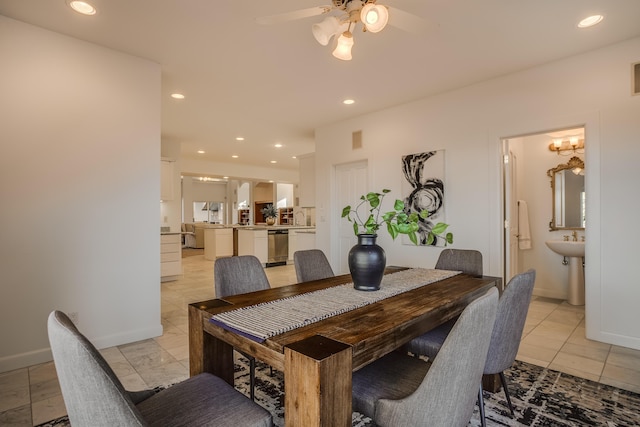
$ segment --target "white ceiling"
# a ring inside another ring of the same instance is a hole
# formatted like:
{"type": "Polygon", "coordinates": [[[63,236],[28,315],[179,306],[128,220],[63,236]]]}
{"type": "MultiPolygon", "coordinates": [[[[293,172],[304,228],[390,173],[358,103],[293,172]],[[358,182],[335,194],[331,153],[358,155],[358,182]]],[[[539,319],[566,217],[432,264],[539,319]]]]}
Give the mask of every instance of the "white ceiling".
{"type": "Polygon", "coordinates": [[[430,23],[427,31],[419,35],[390,26],[377,34],[354,31],[353,61],[343,62],[331,56],[332,46],[318,45],[311,33],[311,25],[324,19],[319,16],[267,26],[255,24],[255,18],[331,3],[327,0],[92,0],[99,13],[92,17],[82,16],[68,8],[64,0],[0,0],[0,14],[157,62],[162,65],[162,139],[182,144],[182,156],[218,161],[291,169],[296,169],[299,163],[290,157],[314,151],[314,129],[319,126],[468,85],[625,40],[640,35],[640,0],[377,0],[381,3],[421,16],[430,23]],[[575,27],[579,20],[594,13],[604,14],[605,20],[594,28],[580,30],[575,27]],[[175,92],[183,93],[187,98],[178,102],[168,96],[175,92]],[[355,105],[345,106],[341,101],[346,98],[356,99],[355,105]],[[272,147],[277,141],[285,146],[279,149],[272,147]],[[246,137],[244,142],[235,141],[236,136],[246,137]],[[197,155],[199,149],[205,150],[207,154],[197,155]]]}

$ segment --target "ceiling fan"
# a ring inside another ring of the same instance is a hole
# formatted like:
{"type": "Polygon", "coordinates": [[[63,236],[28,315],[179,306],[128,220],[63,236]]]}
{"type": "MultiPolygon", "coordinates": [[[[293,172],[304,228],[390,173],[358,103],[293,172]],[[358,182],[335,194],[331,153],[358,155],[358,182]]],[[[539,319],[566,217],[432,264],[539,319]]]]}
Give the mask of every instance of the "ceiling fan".
{"type": "Polygon", "coordinates": [[[336,47],[332,53],[334,57],[343,60],[352,60],[351,49],[354,43],[352,31],[358,23],[362,23],[362,31],[376,33],[385,28],[387,24],[415,34],[422,34],[428,27],[428,22],[417,16],[393,7],[377,4],[375,0],[332,0],[332,5],[318,6],[285,13],[257,18],[255,22],[265,25],[269,25],[326,14],[330,15],[322,21],[312,25],[312,33],[320,45],[327,46],[332,37],[336,36],[336,47]]]}

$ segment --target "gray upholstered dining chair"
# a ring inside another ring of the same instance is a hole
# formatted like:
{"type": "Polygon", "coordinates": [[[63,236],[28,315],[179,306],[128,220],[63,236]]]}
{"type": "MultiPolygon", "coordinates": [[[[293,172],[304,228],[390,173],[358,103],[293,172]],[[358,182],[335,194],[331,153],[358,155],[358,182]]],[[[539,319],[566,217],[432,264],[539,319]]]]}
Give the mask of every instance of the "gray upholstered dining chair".
{"type": "Polygon", "coordinates": [[[299,282],[304,282],[323,279],[335,276],[335,275],[325,255],[321,250],[315,249],[306,250],[296,251],[294,254],[294,264],[298,283],[299,282]]]}
{"type": "MultiPolygon", "coordinates": [[[[483,274],[483,268],[482,253],[476,250],[462,249],[444,249],[440,254],[436,264],[435,269],[459,271],[465,274],[468,274],[475,277],[481,277],[483,274]]],[[[457,319],[457,317],[448,321],[445,325],[445,330],[450,330],[457,319]]],[[[420,354],[414,353],[418,358],[420,354]]]]}
{"type": "Polygon", "coordinates": [[[454,249],[444,249],[440,254],[436,264],[435,269],[462,271],[463,273],[478,277],[483,276],[483,264],[481,252],[476,250],[454,249]]]}
{"type": "Polygon", "coordinates": [[[207,373],[197,375],[159,392],[152,390],[128,392],[99,352],[86,337],[81,334],[69,318],[61,311],[53,311],[48,317],[48,334],[55,365],[65,404],[71,425],[80,427],[121,426],[198,426],[210,425],[236,427],[241,426],[268,427],[273,425],[271,413],[251,401],[220,378],[207,373]]]}
{"type": "MultiPolygon", "coordinates": [[[[486,362],[483,373],[488,375],[499,374],[511,415],[515,415],[510,397],[506,380],[503,371],[509,368],[513,363],[516,357],[522,335],[535,281],[536,271],[531,269],[526,272],[516,275],[510,280],[500,298],[495,324],[492,333],[486,362]]],[[[411,341],[405,348],[412,353],[432,358],[436,357],[451,330],[451,323],[445,323],[439,327],[411,341]]],[[[481,381],[478,396],[478,401],[482,426],[486,426],[482,385],[481,381]]]]}
{"type": "MultiPolygon", "coordinates": [[[[214,263],[214,285],[216,298],[222,298],[235,295],[268,289],[271,287],[263,267],[258,258],[252,255],[237,256],[217,258],[214,263]]],[[[249,360],[250,374],[250,397],[252,401],[255,400],[255,358],[245,354],[243,355],[249,360]]]]}
{"type": "Polygon", "coordinates": [[[223,298],[228,296],[263,290],[271,287],[263,267],[258,258],[252,255],[237,256],[217,258],[214,263],[214,282],[216,298],[223,298]]]}
{"type": "Polygon", "coordinates": [[[476,388],[481,379],[496,313],[498,290],[493,288],[484,295],[471,302],[461,314],[442,347],[441,351],[431,364],[399,352],[393,352],[353,373],[353,410],[373,418],[377,426],[418,426],[447,427],[466,426],[472,416],[476,395],[476,388]]]}

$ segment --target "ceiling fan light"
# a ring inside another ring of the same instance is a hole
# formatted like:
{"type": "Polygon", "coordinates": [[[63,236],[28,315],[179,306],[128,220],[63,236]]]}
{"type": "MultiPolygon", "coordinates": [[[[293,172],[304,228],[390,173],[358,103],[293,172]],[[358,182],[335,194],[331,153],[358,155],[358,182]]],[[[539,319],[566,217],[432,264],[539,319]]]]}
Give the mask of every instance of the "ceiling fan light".
{"type": "Polygon", "coordinates": [[[334,16],[330,16],[325,18],[322,22],[318,23],[312,25],[312,31],[313,35],[317,42],[324,46],[325,46],[329,43],[330,39],[340,31],[340,23],[338,19],[334,16]]]}
{"type": "Polygon", "coordinates": [[[384,29],[388,21],[388,10],[385,6],[372,3],[368,3],[361,9],[361,19],[367,31],[374,33],[376,33],[384,29]]]}
{"type": "Polygon", "coordinates": [[[337,46],[333,52],[333,56],[339,59],[347,61],[352,59],[351,50],[354,43],[352,35],[350,31],[344,31],[338,39],[337,46]]]}

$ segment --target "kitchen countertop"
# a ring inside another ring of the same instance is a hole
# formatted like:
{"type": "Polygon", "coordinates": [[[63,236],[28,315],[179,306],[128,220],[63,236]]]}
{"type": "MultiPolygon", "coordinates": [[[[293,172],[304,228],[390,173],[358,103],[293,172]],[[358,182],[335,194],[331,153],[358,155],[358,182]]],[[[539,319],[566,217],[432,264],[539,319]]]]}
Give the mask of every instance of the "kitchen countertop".
{"type": "MultiPolygon", "coordinates": [[[[232,224],[228,225],[218,224],[196,223],[198,227],[206,229],[223,229],[234,228],[248,230],[277,230],[292,229],[301,230],[301,232],[315,232],[315,226],[297,225],[275,225],[271,226],[259,224],[257,225],[246,225],[232,224]],[[308,230],[310,231],[303,231],[308,230]]],[[[162,235],[177,234],[181,234],[181,232],[161,232],[162,235]]]]}
{"type": "Polygon", "coordinates": [[[315,230],[314,226],[278,225],[269,226],[265,225],[246,225],[242,226],[238,225],[233,226],[238,229],[251,230],[283,230],[287,229],[306,230],[312,229],[315,230]]]}

